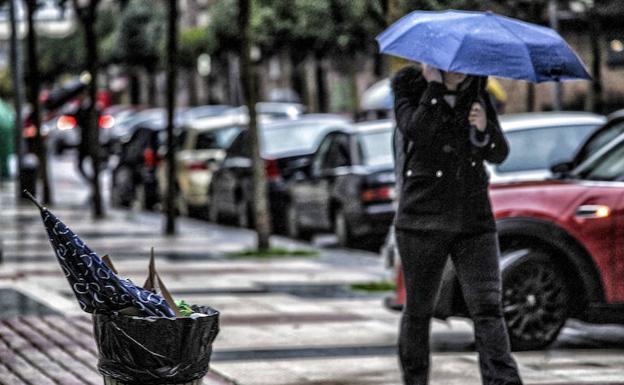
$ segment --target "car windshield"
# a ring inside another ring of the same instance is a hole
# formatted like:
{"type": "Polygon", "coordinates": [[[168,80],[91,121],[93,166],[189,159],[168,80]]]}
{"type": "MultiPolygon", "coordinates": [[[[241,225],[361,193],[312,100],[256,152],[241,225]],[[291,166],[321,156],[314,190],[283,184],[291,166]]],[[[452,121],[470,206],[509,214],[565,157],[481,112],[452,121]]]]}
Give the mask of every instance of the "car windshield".
{"type": "Polygon", "coordinates": [[[195,149],[199,150],[206,149],[224,149],[229,147],[237,133],[242,129],[238,126],[233,126],[202,132],[198,134],[195,145],[195,149]]]}
{"type": "Polygon", "coordinates": [[[391,129],[386,131],[381,131],[359,134],[360,152],[363,164],[369,166],[390,166],[393,164],[392,143],[392,133],[391,129]]]}
{"type": "Polygon", "coordinates": [[[615,138],[619,135],[624,132],[624,121],[602,130],[598,133],[590,140],[584,144],[584,146],[581,150],[583,154],[579,154],[581,158],[579,161],[580,162],[588,158],[609,142],[615,138]]]}
{"type": "Polygon", "coordinates": [[[578,172],[582,179],[605,181],[619,181],[624,180],[624,141],[620,141],[618,145],[614,147],[601,156],[594,160],[588,165],[584,167],[582,171],[578,172]]]}
{"type": "Polygon", "coordinates": [[[187,121],[209,117],[213,116],[217,116],[223,114],[227,110],[231,108],[230,106],[220,105],[211,105],[205,106],[191,108],[181,113],[181,120],[187,121]]]}
{"type": "Polygon", "coordinates": [[[326,124],[316,122],[312,123],[290,124],[284,126],[268,127],[262,131],[263,146],[265,154],[275,154],[291,152],[300,152],[311,153],[315,151],[318,146],[321,136],[331,127],[326,124]]]}
{"type": "Polygon", "coordinates": [[[585,139],[596,129],[597,125],[575,125],[569,126],[544,127],[532,129],[512,131],[505,134],[509,142],[510,152],[508,157],[503,164],[495,166],[497,173],[505,173],[549,169],[553,163],[571,159],[585,139]]]}

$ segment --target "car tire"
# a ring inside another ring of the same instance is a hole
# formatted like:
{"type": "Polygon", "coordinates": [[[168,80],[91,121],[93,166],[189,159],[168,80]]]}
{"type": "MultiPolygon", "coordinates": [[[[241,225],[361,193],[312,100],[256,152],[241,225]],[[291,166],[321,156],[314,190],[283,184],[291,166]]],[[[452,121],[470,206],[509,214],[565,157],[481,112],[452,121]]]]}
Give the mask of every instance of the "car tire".
{"type": "Polygon", "coordinates": [[[131,207],[135,195],[133,183],[133,174],[131,169],[127,167],[122,167],[113,173],[111,193],[111,203],[113,207],[131,207]]]}
{"type": "Polygon", "coordinates": [[[313,235],[312,232],[302,228],[299,222],[299,214],[294,204],[288,203],[286,210],[286,232],[287,236],[293,239],[298,239],[307,241],[311,240],[313,235]]]}
{"type": "Polygon", "coordinates": [[[542,349],[551,344],[558,336],[568,317],[569,288],[565,277],[557,267],[549,255],[539,250],[530,250],[527,254],[505,267],[502,272],[502,299],[503,311],[510,339],[511,346],[513,351],[537,350],[542,349]]]}
{"type": "Polygon", "coordinates": [[[236,208],[236,222],[238,227],[245,228],[253,228],[253,222],[251,214],[250,205],[246,201],[242,200],[238,204],[236,208]]]}
{"type": "Polygon", "coordinates": [[[343,209],[338,208],[336,211],[334,217],[334,233],[337,237],[338,245],[342,247],[351,247],[357,242],[353,236],[344,212],[343,209]]]}
{"type": "Polygon", "coordinates": [[[208,220],[213,223],[218,224],[219,224],[223,223],[219,207],[214,198],[214,194],[210,188],[209,193],[209,202],[207,210],[208,214],[208,220]]]}

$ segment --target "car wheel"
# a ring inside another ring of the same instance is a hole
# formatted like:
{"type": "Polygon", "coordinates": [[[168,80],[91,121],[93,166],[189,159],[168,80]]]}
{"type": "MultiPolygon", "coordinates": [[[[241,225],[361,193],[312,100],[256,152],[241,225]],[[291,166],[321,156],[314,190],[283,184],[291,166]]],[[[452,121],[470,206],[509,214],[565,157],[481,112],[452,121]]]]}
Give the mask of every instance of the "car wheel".
{"type": "Polygon", "coordinates": [[[221,215],[218,204],[214,198],[214,194],[210,188],[209,193],[208,218],[209,221],[213,223],[222,223],[221,215]]]}
{"type": "Polygon", "coordinates": [[[502,274],[502,281],[503,291],[502,296],[503,310],[509,334],[512,349],[517,351],[542,349],[550,344],[555,340],[568,317],[568,306],[569,294],[566,279],[547,254],[533,249],[526,255],[505,268],[502,274]]]}
{"type": "Polygon", "coordinates": [[[114,207],[130,207],[134,199],[133,176],[132,171],[127,167],[123,167],[113,173],[113,185],[111,189],[111,202],[114,207]]]}
{"type": "Polygon", "coordinates": [[[176,197],[175,199],[176,203],[176,208],[178,215],[183,216],[189,216],[190,210],[190,208],[185,199],[182,193],[179,189],[180,188],[176,188],[176,197]]]}
{"type": "Polygon", "coordinates": [[[338,244],[343,247],[350,247],[354,244],[355,240],[350,230],[349,225],[344,212],[342,209],[338,209],[335,214],[334,221],[334,232],[338,240],[338,244]]]}
{"type": "Polygon", "coordinates": [[[250,212],[249,205],[246,201],[242,200],[237,204],[237,215],[236,217],[237,221],[237,225],[242,228],[251,228],[253,223],[250,212]]]}
{"type": "Polygon", "coordinates": [[[299,239],[309,241],[312,237],[312,232],[302,228],[299,222],[299,214],[294,204],[290,203],[286,209],[286,233],[288,237],[295,239],[299,239]]]}

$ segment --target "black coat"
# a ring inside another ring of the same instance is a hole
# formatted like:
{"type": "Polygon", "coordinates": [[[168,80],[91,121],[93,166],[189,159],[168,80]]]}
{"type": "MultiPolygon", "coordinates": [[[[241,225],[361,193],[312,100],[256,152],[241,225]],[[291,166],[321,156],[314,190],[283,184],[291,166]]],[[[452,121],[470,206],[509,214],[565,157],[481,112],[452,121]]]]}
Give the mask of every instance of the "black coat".
{"type": "Polygon", "coordinates": [[[428,83],[417,68],[410,66],[399,71],[393,79],[392,86],[395,98],[394,108],[398,129],[407,142],[403,171],[399,204],[395,225],[398,230],[434,230],[479,232],[496,230],[488,194],[488,177],[483,162],[500,163],[507,157],[509,149],[499,124],[496,112],[485,89],[486,77],[471,77],[469,81],[461,85],[454,109],[444,99],[445,85],[436,82],[428,83]],[[470,108],[477,100],[485,106],[487,121],[486,133],[481,133],[469,124],[468,119],[470,108]]]}

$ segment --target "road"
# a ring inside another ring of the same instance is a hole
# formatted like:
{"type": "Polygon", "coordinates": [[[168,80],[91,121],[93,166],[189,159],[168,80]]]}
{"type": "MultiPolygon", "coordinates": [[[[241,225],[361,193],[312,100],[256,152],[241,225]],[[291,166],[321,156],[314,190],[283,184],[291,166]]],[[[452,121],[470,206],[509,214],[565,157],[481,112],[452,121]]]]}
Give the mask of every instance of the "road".
{"type": "MultiPolygon", "coordinates": [[[[272,238],[273,245],[294,249],[319,250],[317,256],[270,258],[241,258],[230,253],[253,247],[254,234],[248,230],[222,226],[187,218],[179,220],[178,235],[171,237],[162,237],[163,220],[158,214],[129,211],[109,210],[106,220],[94,221],[89,216],[88,189],[74,171],[71,157],[53,159],[52,169],[56,204],[52,210],[93,249],[100,254],[109,253],[121,273],[138,283],[145,277],[149,248],[155,246],[158,268],[173,296],[191,303],[210,305],[222,313],[221,333],[215,342],[212,369],[219,375],[241,385],[292,385],[401,384],[395,346],[400,315],[382,307],[383,294],[352,291],[350,287],[352,283],[373,282],[390,278],[378,256],[368,251],[340,249],[333,246],[330,238],[324,237],[312,245],[277,237],[272,238]]],[[[12,290],[24,294],[39,305],[27,306],[21,301],[21,314],[51,311],[69,316],[81,314],[54,258],[37,213],[31,206],[16,206],[11,197],[11,185],[5,185],[0,192],[0,235],[4,261],[0,268],[0,301],[3,305],[2,319],[20,314],[11,301],[12,290]]],[[[521,373],[527,384],[624,384],[624,327],[615,325],[599,326],[569,321],[557,342],[546,351],[516,353],[521,373]]],[[[432,384],[480,384],[470,321],[452,318],[449,322],[434,321],[432,325],[432,384]]]]}

